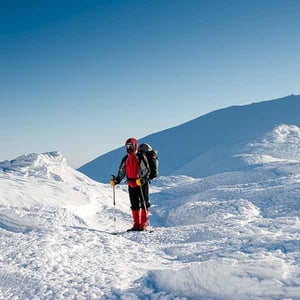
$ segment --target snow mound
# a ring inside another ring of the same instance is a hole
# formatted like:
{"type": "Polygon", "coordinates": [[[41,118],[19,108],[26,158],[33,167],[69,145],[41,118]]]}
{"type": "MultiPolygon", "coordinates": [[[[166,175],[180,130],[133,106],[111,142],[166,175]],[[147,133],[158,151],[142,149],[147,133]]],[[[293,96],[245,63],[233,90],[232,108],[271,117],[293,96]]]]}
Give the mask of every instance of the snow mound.
{"type": "Polygon", "coordinates": [[[23,155],[13,160],[0,162],[0,171],[11,174],[16,175],[27,177],[32,177],[53,180],[51,181],[72,182],[75,180],[79,180],[81,181],[88,180],[88,177],[75,170],[68,165],[66,160],[61,153],[56,151],[39,154],[35,153],[23,155]]]}
{"type": "Polygon", "coordinates": [[[275,141],[278,143],[286,143],[293,144],[294,142],[299,143],[300,139],[300,128],[294,125],[286,125],[282,124],[282,125],[275,127],[275,129],[271,132],[270,137],[275,141]]]}
{"type": "Polygon", "coordinates": [[[248,165],[275,163],[273,162],[300,162],[300,128],[294,125],[280,124],[282,125],[277,126],[270,132],[265,135],[262,140],[256,142],[250,143],[246,146],[246,153],[236,156],[240,156],[248,165]]]}
{"type": "Polygon", "coordinates": [[[167,223],[168,226],[172,226],[193,225],[205,221],[213,221],[216,223],[226,220],[235,221],[242,223],[250,222],[256,219],[260,214],[260,212],[256,206],[247,200],[239,199],[240,200],[218,201],[188,202],[169,212],[167,223]]]}
{"type": "MultiPolygon", "coordinates": [[[[66,160],[60,152],[55,151],[39,154],[30,154],[21,156],[13,160],[0,162],[0,181],[1,185],[0,194],[0,228],[4,229],[11,232],[29,232],[34,228],[40,228],[39,224],[29,221],[32,219],[36,220],[41,219],[47,220],[47,227],[55,219],[54,224],[78,226],[87,226],[90,224],[104,228],[111,227],[112,214],[114,211],[113,206],[111,186],[98,183],[73,168],[68,165],[66,160]],[[28,211],[30,212],[34,211],[33,215],[26,216],[28,211]],[[98,216],[99,212],[104,214],[100,219],[98,216]]],[[[123,201],[118,204],[118,211],[115,213],[128,216],[129,208],[127,202],[123,201]]],[[[119,185],[116,191],[116,197],[128,196],[119,185]]],[[[125,220],[125,225],[129,222],[125,220]]]]}
{"type": "Polygon", "coordinates": [[[253,259],[249,258],[244,260],[226,259],[211,260],[191,265],[174,272],[174,270],[161,270],[150,273],[149,275],[155,283],[156,290],[165,290],[169,294],[175,292],[177,296],[186,297],[194,299],[229,299],[233,300],[248,299],[277,299],[281,292],[282,282],[286,282],[286,289],[293,289],[290,283],[290,275],[287,267],[280,258],[270,255],[265,254],[253,259]]]}

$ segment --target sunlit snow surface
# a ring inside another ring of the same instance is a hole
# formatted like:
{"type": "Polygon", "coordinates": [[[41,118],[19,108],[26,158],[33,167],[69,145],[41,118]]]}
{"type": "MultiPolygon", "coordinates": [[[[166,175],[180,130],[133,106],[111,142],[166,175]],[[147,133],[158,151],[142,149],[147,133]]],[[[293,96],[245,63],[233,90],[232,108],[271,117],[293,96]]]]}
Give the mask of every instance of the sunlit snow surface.
{"type": "Polygon", "coordinates": [[[300,299],[300,168],[298,146],[300,140],[297,127],[280,125],[263,140],[248,144],[248,153],[236,153],[240,158],[247,160],[249,167],[248,171],[226,173],[204,178],[194,178],[183,176],[161,177],[153,181],[151,187],[152,214],[150,221],[153,232],[124,232],[132,225],[126,185],[117,185],[116,190],[116,206],[113,205],[113,191],[109,184],[100,184],[69,167],[62,155],[56,152],[23,156],[13,161],[0,162],[0,299],[300,299]]]}

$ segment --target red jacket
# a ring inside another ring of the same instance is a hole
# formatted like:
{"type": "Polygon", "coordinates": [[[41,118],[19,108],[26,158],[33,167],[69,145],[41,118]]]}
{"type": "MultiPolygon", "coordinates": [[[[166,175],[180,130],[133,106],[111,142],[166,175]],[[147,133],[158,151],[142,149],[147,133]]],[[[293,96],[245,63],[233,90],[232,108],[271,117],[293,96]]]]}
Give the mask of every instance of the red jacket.
{"type": "Polygon", "coordinates": [[[127,177],[128,185],[131,187],[135,187],[137,186],[136,181],[137,178],[142,178],[140,179],[148,180],[148,179],[150,172],[150,168],[148,162],[148,161],[145,155],[141,153],[134,153],[132,154],[128,154],[124,156],[121,162],[119,169],[117,178],[120,183],[125,176],[127,177]]]}

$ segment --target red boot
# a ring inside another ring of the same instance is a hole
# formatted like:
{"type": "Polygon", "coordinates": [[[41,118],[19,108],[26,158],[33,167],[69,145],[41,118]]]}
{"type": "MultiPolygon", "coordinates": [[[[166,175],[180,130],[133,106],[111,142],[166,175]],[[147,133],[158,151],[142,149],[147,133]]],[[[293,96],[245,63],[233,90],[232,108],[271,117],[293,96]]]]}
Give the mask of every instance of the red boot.
{"type": "Polygon", "coordinates": [[[142,231],[146,230],[148,221],[148,216],[150,211],[149,208],[145,209],[143,208],[141,212],[141,218],[140,231],[142,231]]]}
{"type": "Polygon", "coordinates": [[[141,214],[140,216],[140,211],[139,209],[137,210],[132,210],[132,214],[133,220],[134,223],[132,228],[131,228],[126,231],[136,231],[140,229],[140,225],[141,221],[140,222],[141,214]]]}

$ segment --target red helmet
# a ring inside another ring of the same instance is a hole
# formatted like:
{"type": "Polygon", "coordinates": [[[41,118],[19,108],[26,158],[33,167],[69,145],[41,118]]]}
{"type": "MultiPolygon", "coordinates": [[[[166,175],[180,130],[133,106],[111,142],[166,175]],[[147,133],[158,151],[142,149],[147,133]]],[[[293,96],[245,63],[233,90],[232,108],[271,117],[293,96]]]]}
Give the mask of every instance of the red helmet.
{"type": "Polygon", "coordinates": [[[128,140],[127,138],[125,145],[127,153],[135,153],[137,151],[138,147],[138,143],[136,139],[134,138],[129,138],[128,140]]]}

